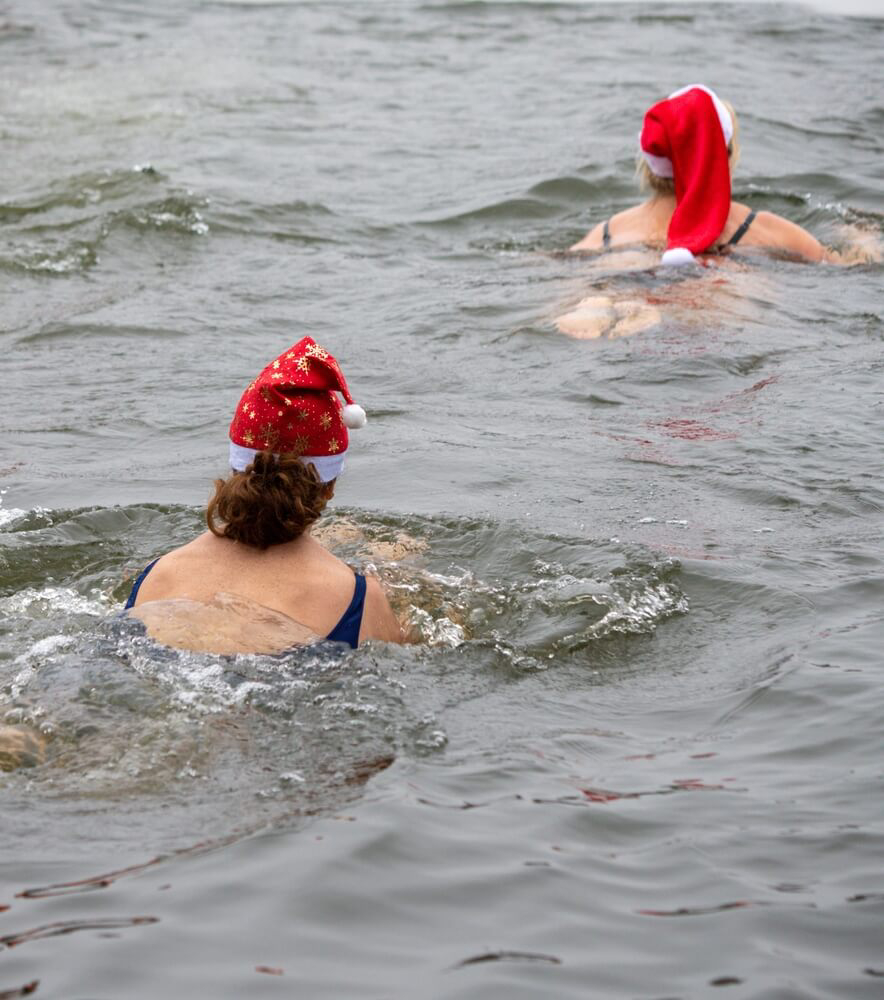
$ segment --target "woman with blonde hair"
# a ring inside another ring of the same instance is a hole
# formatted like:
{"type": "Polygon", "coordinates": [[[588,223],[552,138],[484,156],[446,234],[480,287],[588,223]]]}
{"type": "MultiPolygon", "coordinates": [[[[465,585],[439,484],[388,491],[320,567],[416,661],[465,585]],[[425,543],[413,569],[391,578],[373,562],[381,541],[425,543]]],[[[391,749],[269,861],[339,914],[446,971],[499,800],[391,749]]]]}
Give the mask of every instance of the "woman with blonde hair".
{"type": "Polygon", "coordinates": [[[731,201],[731,174],[739,157],[738,121],[732,107],[704,85],[692,85],[678,90],[646,111],[640,137],[639,177],[643,188],[650,191],[649,199],[598,224],[571,250],[599,250],[638,244],[665,248],[661,263],[674,266],[692,263],[698,255],[727,253],[738,245],[777,251],[809,261],[822,261],[827,255],[822,245],[805,229],[773,213],[753,210],[741,203],[731,201]]]}

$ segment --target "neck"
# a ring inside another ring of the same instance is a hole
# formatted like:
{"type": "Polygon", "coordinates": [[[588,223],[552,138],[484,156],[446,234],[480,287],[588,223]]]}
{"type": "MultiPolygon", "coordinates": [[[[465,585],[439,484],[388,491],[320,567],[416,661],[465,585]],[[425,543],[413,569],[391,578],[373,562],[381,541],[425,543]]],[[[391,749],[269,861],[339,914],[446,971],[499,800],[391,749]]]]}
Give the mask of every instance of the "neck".
{"type": "Polygon", "coordinates": [[[674,193],[663,192],[659,193],[654,193],[648,201],[647,204],[651,206],[670,208],[674,209],[676,202],[676,197],[674,193]]]}
{"type": "Polygon", "coordinates": [[[654,194],[645,204],[645,211],[650,218],[660,225],[667,225],[675,210],[677,202],[674,194],[663,193],[661,194],[654,194]]]}

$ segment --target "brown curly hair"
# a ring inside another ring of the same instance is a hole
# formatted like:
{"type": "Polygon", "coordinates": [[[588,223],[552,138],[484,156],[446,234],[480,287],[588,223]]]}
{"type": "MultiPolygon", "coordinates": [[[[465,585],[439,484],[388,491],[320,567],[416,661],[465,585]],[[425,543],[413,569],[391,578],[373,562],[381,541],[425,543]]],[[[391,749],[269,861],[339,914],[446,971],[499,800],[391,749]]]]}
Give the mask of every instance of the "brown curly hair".
{"type": "Polygon", "coordinates": [[[228,538],[261,549],[294,540],[312,525],[320,516],[334,490],[334,481],[325,484],[321,481],[313,465],[304,465],[297,457],[290,455],[275,456],[270,450],[257,453],[251,464],[242,472],[235,472],[225,480],[215,480],[215,492],[207,507],[206,518],[208,528],[215,536],[228,538]]]}

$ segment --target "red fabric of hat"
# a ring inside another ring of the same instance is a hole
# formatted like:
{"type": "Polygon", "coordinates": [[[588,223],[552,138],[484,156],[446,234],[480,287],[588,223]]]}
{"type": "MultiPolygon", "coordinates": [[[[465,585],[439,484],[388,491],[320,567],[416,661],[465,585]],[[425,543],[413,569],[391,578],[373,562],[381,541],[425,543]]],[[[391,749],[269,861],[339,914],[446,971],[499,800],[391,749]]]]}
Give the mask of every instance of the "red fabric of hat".
{"type": "Polygon", "coordinates": [[[701,253],[713,245],[723,230],[730,210],[731,184],[727,145],[720,118],[711,94],[702,87],[693,88],[653,105],[646,114],[640,139],[641,147],[646,153],[671,161],[677,204],[668,229],[667,250],[684,249],[693,254],[701,253]]]}
{"type": "Polygon", "coordinates": [[[308,336],[271,361],[247,387],[238,404],[229,430],[231,466],[239,471],[245,468],[255,452],[268,449],[278,454],[295,455],[314,462],[323,480],[328,481],[340,472],[349,442],[347,427],[359,427],[365,423],[364,410],[354,404],[345,379],[336,359],[308,336]],[[349,405],[343,408],[335,392],[341,393],[349,405]]]}

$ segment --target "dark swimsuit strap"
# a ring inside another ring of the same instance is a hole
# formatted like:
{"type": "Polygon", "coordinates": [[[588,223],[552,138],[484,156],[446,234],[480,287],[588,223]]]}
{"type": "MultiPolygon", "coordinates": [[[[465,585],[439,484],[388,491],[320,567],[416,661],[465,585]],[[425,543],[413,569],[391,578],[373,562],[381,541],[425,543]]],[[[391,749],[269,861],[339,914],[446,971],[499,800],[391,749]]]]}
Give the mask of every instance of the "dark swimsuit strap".
{"type": "Polygon", "coordinates": [[[366,581],[363,575],[355,573],[355,584],[353,596],[350,603],[338,623],[326,638],[331,641],[346,642],[354,648],[358,646],[359,633],[363,615],[366,592],[366,581]]]}
{"type": "Polygon", "coordinates": [[[728,241],[724,245],[724,247],[732,247],[739,243],[750,227],[758,212],[752,209],[742,223],[728,241]]]}
{"type": "Polygon", "coordinates": [[[159,557],[149,564],[139,575],[135,582],[125,605],[125,610],[134,607],[140,587],[148,574],[154,566],[159,561],[159,557]]]}
{"type": "MultiPolygon", "coordinates": [[[[757,215],[756,210],[752,209],[748,214],[742,223],[737,229],[732,236],[721,248],[736,246],[745,235],[757,215]]],[[[602,240],[604,249],[610,249],[611,245],[611,237],[609,225],[610,220],[606,219],[603,225],[602,240]]]]}

